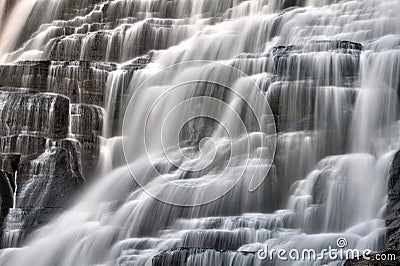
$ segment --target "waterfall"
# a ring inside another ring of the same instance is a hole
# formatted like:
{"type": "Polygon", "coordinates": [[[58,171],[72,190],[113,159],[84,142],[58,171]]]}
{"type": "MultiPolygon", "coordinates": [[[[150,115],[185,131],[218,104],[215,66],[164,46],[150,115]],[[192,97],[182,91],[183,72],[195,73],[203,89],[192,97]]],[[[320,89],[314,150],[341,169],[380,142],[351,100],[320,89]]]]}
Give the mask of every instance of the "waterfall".
{"type": "MultiPolygon", "coordinates": [[[[17,177],[28,182],[16,190],[14,209],[5,217],[3,238],[6,248],[0,251],[0,265],[109,265],[293,265],[294,261],[262,260],[257,255],[260,248],[310,250],[320,252],[345,240],[345,249],[381,251],[387,246],[385,217],[392,163],[399,148],[400,22],[400,2],[396,0],[286,0],[122,0],[106,1],[37,0],[18,2],[5,23],[0,40],[1,74],[15,78],[12,82],[0,81],[7,92],[0,92],[0,132],[5,135],[25,135],[54,139],[39,156],[22,164],[27,174],[17,177]],[[44,206],[50,194],[64,194],[61,189],[51,193],[52,187],[40,179],[41,175],[67,178],[69,191],[81,184],[81,171],[91,176],[88,184],[64,211],[30,234],[21,247],[16,248],[24,215],[21,205],[44,206]],[[82,164],[74,156],[61,152],[61,148],[75,151],[81,148],[82,164]],[[62,158],[72,163],[59,170],[51,158],[62,158]],[[64,177],[72,172],[74,178],[64,177]]],[[[340,265],[345,259],[324,257],[318,262],[311,260],[295,261],[298,265],[340,265]]],[[[11,142],[1,140],[1,153],[11,153],[11,142]]],[[[14,150],[23,154],[24,144],[14,150]]]]}
{"type": "MultiPolygon", "coordinates": [[[[4,31],[2,28],[0,47],[0,54],[3,55],[14,50],[16,45],[19,40],[18,39],[22,33],[24,25],[26,26],[28,19],[37,1],[19,1],[13,11],[9,16],[7,20],[4,24],[5,24],[4,31]],[[12,24],[12,27],[7,26],[12,24]]],[[[6,1],[2,1],[2,8],[3,10],[6,3],[6,1]]]]}

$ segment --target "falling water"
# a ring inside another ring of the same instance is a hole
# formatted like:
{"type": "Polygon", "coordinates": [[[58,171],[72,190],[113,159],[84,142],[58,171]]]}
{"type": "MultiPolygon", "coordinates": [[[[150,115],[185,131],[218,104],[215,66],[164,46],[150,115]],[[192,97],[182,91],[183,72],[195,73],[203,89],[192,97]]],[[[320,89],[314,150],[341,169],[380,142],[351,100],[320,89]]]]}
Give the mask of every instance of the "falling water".
{"type": "MultiPolygon", "coordinates": [[[[378,251],[385,248],[385,211],[388,173],[395,153],[400,147],[398,128],[398,90],[400,82],[400,2],[396,0],[331,0],[285,1],[263,0],[186,0],[182,1],[150,0],[82,1],[74,15],[64,12],[73,1],[36,0],[19,2],[10,16],[1,37],[0,52],[4,64],[24,60],[51,60],[50,76],[42,86],[48,90],[69,96],[73,102],[84,102],[104,108],[104,121],[100,165],[102,176],[76,199],[76,204],[31,235],[22,248],[4,249],[0,255],[1,265],[68,265],[173,265],[179,262],[191,265],[260,265],[267,264],[292,265],[293,261],[261,261],[255,254],[266,245],[272,249],[314,249],[318,252],[330,246],[336,247],[338,238],[346,238],[349,249],[378,251]],[[85,83],[79,83],[84,65],[92,71],[92,91],[86,90],[85,83]],[[66,64],[68,78],[60,82],[56,77],[66,64]],[[99,97],[101,84],[106,84],[103,97],[99,97]],[[23,29],[30,22],[34,29],[23,29]]],[[[341,262],[324,257],[318,264],[341,262]]],[[[12,114],[14,121],[29,119],[12,114]]],[[[51,123],[51,117],[36,123],[51,123]]],[[[28,86],[33,82],[28,79],[23,85],[28,86]]],[[[313,260],[298,263],[312,264],[313,260]]],[[[0,130],[14,130],[6,126],[0,130]]]]}
{"type": "MultiPolygon", "coordinates": [[[[4,29],[2,28],[1,36],[0,49],[0,54],[3,55],[6,53],[13,51],[16,47],[19,38],[22,33],[23,29],[26,25],[26,22],[31,14],[32,10],[34,7],[37,1],[33,0],[28,2],[24,1],[19,1],[16,6],[12,12],[8,17],[4,29]],[[12,24],[12,27],[7,26],[12,24]]],[[[4,11],[4,6],[7,1],[2,1],[2,8],[4,11]]]]}

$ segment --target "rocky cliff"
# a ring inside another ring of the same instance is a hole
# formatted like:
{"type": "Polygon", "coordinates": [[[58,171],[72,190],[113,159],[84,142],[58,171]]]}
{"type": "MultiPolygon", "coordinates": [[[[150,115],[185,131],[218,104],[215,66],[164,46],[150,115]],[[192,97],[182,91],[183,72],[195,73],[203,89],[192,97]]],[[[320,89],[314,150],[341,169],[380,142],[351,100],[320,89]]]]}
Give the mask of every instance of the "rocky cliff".
{"type": "MultiPolygon", "coordinates": [[[[234,16],[235,5],[246,1],[207,1],[197,14],[188,14],[192,11],[191,0],[182,6],[175,0],[128,1],[76,0],[55,1],[50,4],[44,0],[36,2],[25,25],[20,29],[21,34],[7,51],[0,66],[0,222],[2,226],[2,247],[19,246],[26,237],[60,211],[79,189],[96,174],[100,157],[102,140],[120,135],[121,117],[129,96],[128,88],[133,75],[153,60],[153,50],[165,49],[180,43],[199,30],[186,30],[193,26],[192,16],[201,19],[207,25],[214,25],[234,16]]],[[[276,158],[268,187],[268,200],[260,199],[255,211],[276,211],[288,201],[285,196],[296,181],[307,176],[320,161],[321,170],[310,183],[310,200],[298,201],[290,218],[285,217],[278,223],[275,217],[262,221],[235,216],[220,221],[207,217],[203,230],[185,232],[183,247],[163,252],[154,258],[154,265],[173,265],[178,261],[186,261],[189,256],[225,259],[237,258],[248,264],[255,259],[254,252],[237,252],[240,246],[255,242],[247,234],[264,234],[263,229],[276,233],[278,224],[280,229],[294,229],[294,224],[302,224],[306,233],[337,232],[347,228],[343,217],[331,217],[327,210],[327,191],[333,188],[329,182],[340,178],[335,172],[365,157],[346,158],[350,123],[356,103],[356,93],[360,86],[360,58],[364,47],[360,43],[342,40],[320,41],[309,40],[305,36],[306,44],[277,46],[270,53],[256,52],[250,42],[241,49],[248,52],[229,57],[231,64],[249,75],[262,75],[257,84],[266,94],[272,109],[279,134],[276,158]],[[233,224],[228,230],[236,230],[233,234],[223,231],[223,224],[233,224]],[[344,155],[331,161],[322,159],[334,155],[344,155]],[[299,219],[306,208],[310,212],[304,220],[299,219]]],[[[390,173],[387,222],[389,246],[398,249],[400,236],[400,155],[396,154],[390,173]]],[[[276,36],[287,18],[283,15],[292,7],[305,5],[303,0],[272,1],[271,10],[287,10],[266,23],[267,38],[260,32],[262,46],[276,36]]],[[[122,247],[121,264],[127,264],[149,248],[147,240],[128,239],[122,247]]],[[[332,28],[339,27],[335,23],[347,25],[348,17],[344,15],[332,24],[332,28]]],[[[321,25],[314,27],[316,35],[325,23],[316,19],[321,25]]],[[[10,14],[11,4],[7,4],[5,14],[10,14]]],[[[356,13],[356,19],[364,22],[364,17],[356,13]]],[[[344,200],[338,197],[334,203],[340,205],[344,200]]],[[[296,16],[304,11],[295,11],[291,16],[296,16]]],[[[368,40],[376,37],[369,33],[368,40]]],[[[242,215],[235,210],[234,215],[242,215]]]]}
{"type": "MultiPolygon", "coordinates": [[[[20,61],[0,65],[0,209],[0,222],[2,226],[1,248],[19,246],[28,234],[46,223],[53,216],[64,208],[66,203],[96,171],[100,154],[100,144],[104,129],[104,109],[108,93],[107,84],[111,72],[117,69],[116,65],[105,58],[106,53],[104,49],[106,33],[98,32],[91,43],[92,47],[87,48],[88,54],[82,58],[79,52],[82,47],[72,45],[64,46],[67,40],[79,42],[81,36],[88,38],[91,32],[115,22],[112,14],[102,17],[106,12],[107,1],[102,6],[101,11],[96,4],[104,1],[89,0],[91,1],[63,1],[52,11],[57,11],[49,21],[37,19],[30,25],[24,25],[20,38],[16,43],[15,47],[34,39],[35,32],[41,25],[54,19],[64,20],[65,25],[54,28],[46,41],[50,41],[48,55],[37,61],[20,61]],[[75,21],[75,16],[97,14],[93,19],[88,19],[92,24],[75,21]]],[[[147,56],[143,61],[139,59],[127,65],[121,71],[127,72],[127,80],[134,71],[143,67],[150,60],[147,56]]],[[[3,27],[16,2],[8,1],[3,10],[3,27]]],[[[30,16],[40,13],[46,6],[46,1],[39,1],[35,6],[30,16]]]]}

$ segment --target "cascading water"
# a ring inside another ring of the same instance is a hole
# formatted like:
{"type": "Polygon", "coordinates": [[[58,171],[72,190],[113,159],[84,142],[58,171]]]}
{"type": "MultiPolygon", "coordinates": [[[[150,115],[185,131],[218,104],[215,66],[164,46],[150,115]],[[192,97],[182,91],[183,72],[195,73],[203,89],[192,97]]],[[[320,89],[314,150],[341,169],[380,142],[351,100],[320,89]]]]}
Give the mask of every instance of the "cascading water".
{"type": "MultiPolygon", "coordinates": [[[[266,246],[271,249],[313,249],[320,252],[330,246],[336,248],[338,239],[346,240],[345,248],[378,251],[386,247],[385,209],[389,172],[395,153],[400,147],[398,125],[400,70],[400,2],[396,0],[310,0],[306,1],[242,0],[128,0],[100,1],[38,0],[19,2],[9,16],[0,40],[1,61],[8,64],[23,60],[51,60],[48,76],[43,84],[36,81],[30,72],[22,70],[22,86],[29,88],[33,82],[40,89],[69,96],[72,101],[69,136],[81,135],[88,130],[85,126],[79,127],[73,123],[80,115],[88,115],[94,120],[104,117],[103,128],[96,126],[95,135],[103,135],[99,167],[102,176],[84,191],[73,206],[29,237],[22,248],[4,249],[0,255],[0,265],[87,265],[252,265],[293,265],[295,261],[261,260],[256,253],[266,246]],[[18,36],[10,37],[18,12],[24,13],[16,27],[18,36]],[[83,68],[91,71],[86,77],[83,68]]],[[[52,116],[35,121],[27,107],[25,116],[19,113],[9,114],[1,108],[1,116],[22,124],[29,124],[32,129],[52,123],[52,116]]],[[[342,260],[323,257],[320,261],[302,260],[298,264],[341,264],[342,260]]],[[[4,105],[25,102],[23,98],[9,99],[4,105]]],[[[14,127],[2,122],[0,130],[12,131],[14,127]]],[[[0,100],[11,96],[1,95],[0,100]]],[[[38,159],[34,165],[42,165],[38,159]]]]}

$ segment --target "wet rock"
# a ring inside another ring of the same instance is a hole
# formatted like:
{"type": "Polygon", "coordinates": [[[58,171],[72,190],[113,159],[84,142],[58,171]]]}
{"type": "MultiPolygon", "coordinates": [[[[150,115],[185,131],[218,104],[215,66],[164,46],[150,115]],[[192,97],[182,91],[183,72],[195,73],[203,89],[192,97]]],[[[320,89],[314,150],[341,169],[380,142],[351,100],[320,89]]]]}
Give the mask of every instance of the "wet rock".
{"type": "Polygon", "coordinates": [[[298,45],[282,46],[274,47],[272,52],[274,57],[285,56],[295,53],[320,52],[329,51],[336,51],[341,53],[360,54],[363,49],[363,44],[349,41],[335,40],[319,40],[317,41],[311,41],[303,45],[298,45]]]}
{"type": "Polygon", "coordinates": [[[46,138],[29,135],[20,134],[16,135],[0,137],[0,153],[7,154],[19,154],[25,156],[36,157],[41,154],[45,151],[47,141],[46,138]]]}
{"type": "Polygon", "coordinates": [[[383,265],[388,266],[395,266],[399,265],[400,257],[400,250],[385,250],[385,251],[378,253],[373,254],[369,260],[367,260],[363,258],[359,258],[351,260],[346,261],[343,266],[379,266],[383,265]]]}
{"type": "Polygon", "coordinates": [[[0,75],[2,78],[0,81],[0,87],[6,87],[29,88],[34,89],[38,91],[42,91],[46,90],[47,86],[47,79],[50,61],[23,61],[15,64],[5,65],[0,65],[0,75]]]}
{"type": "Polygon", "coordinates": [[[103,106],[104,102],[104,96],[106,92],[106,85],[108,76],[110,72],[116,70],[116,66],[114,64],[98,62],[82,61],[24,61],[8,65],[0,65],[0,74],[4,77],[0,82],[1,91],[14,92],[50,92],[60,94],[69,97],[72,103],[82,103],[93,104],[103,106]]]}
{"type": "Polygon", "coordinates": [[[312,80],[301,80],[297,81],[283,81],[273,82],[269,87],[267,93],[267,97],[271,110],[275,117],[278,132],[320,129],[333,129],[335,124],[332,122],[339,118],[345,125],[350,122],[353,107],[355,103],[357,89],[353,88],[330,86],[319,86],[312,80]],[[340,109],[336,117],[325,112],[326,108],[337,108],[331,104],[336,100],[340,105],[340,109]]]}
{"type": "MultiPolygon", "coordinates": [[[[45,23],[49,23],[53,20],[71,20],[78,16],[85,16],[90,15],[87,17],[93,20],[88,19],[87,21],[88,23],[101,20],[101,12],[92,12],[96,4],[104,2],[104,0],[71,0],[69,1],[59,1],[51,3],[44,1],[37,1],[31,13],[31,17],[26,23],[23,28],[24,33],[19,38],[17,46],[20,46],[28,40],[39,29],[41,25],[45,23]],[[50,16],[38,17],[43,15],[40,14],[47,14],[49,9],[53,12],[50,16]],[[91,15],[88,13],[95,13],[91,15]]],[[[9,0],[7,1],[16,2],[13,0],[9,0]]]]}
{"type": "Polygon", "coordinates": [[[82,153],[83,171],[86,177],[92,175],[97,166],[99,158],[100,152],[100,136],[102,135],[104,116],[104,110],[99,107],[91,105],[73,104],[71,106],[71,134],[81,143],[82,153]]]}
{"type": "Polygon", "coordinates": [[[9,209],[13,207],[13,189],[11,183],[12,176],[8,173],[4,171],[0,171],[0,224],[2,224],[5,218],[9,212],[9,209]]]}
{"type": "MultiPolygon", "coordinates": [[[[91,32],[87,34],[75,34],[67,36],[62,36],[53,40],[48,51],[49,59],[53,61],[71,61],[76,60],[93,61],[124,62],[136,57],[142,56],[153,50],[159,50],[166,49],[171,45],[166,37],[173,33],[174,29],[171,27],[172,21],[168,19],[146,19],[145,20],[137,24],[123,25],[112,31],[104,31],[91,32]]],[[[179,39],[175,41],[176,44],[185,38],[185,33],[180,31],[179,39]]]]}
{"type": "Polygon", "coordinates": [[[19,245],[25,236],[50,220],[53,215],[62,210],[68,200],[81,186],[84,181],[80,171],[80,166],[79,151],[75,150],[79,147],[74,141],[64,140],[56,143],[43,154],[32,160],[28,158],[23,158],[18,168],[17,181],[17,194],[16,209],[8,215],[3,226],[3,247],[9,247],[19,245]]]}
{"type": "Polygon", "coordinates": [[[25,231],[23,227],[23,222],[27,213],[27,212],[21,209],[17,208],[11,208],[9,212],[5,219],[3,224],[2,231],[1,248],[18,247],[22,241],[25,235],[25,231]]]}
{"type": "Polygon", "coordinates": [[[82,165],[81,144],[78,140],[74,139],[63,139],[61,140],[57,140],[52,142],[49,146],[50,149],[53,148],[63,149],[67,151],[69,155],[69,158],[71,158],[71,163],[69,163],[69,167],[74,171],[78,173],[82,173],[82,165]]]}
{"type": "Polygon", "coordinates": [[[388,248],[393,248],[400,249],[400,152],[397,152],[394,157],[390,171],[390,174],[388,186],[389,191],[388,196],[387,213],[386,222],[387,228],[388,248]]]}
{"type": "Polygon", "coordinates": [[[83,181],[81,177],[75,173],[72,166],[73,160],[72,156],[64,149],[57,148],[59,149],[54,149],[40,156],[36,159],[31,161],[23,161],[20,166],[17,179],[20,186],[17,203],[18,207],[26,209],[41,207],[60,207],[61,202],[58,199],[64,195],[66,190],[68,192],[78,187],[80,181],[83,181]],[[64,173],[60,172],[62,171],[67,171],[64,173]]]}
{"type": "Polygon", "coordinates": [[[307,2],[304,0],[284,0],[280,1],[275,1],[277,2],[274,7],[274,10],[282,10],[293,7],[302,7],[307,2]]]}
{"type": "Polygon", "coordinates": [[[356,82],[358,78],[360,59],[360,55],[363,48],[362,44],[346,41],[312,41],[304,45],[286,46],[275,47],[272,52],[274,60],[274,73],[281,77],[282,80],[292,81],[295,80],[310,80],[308,79],[318,80],[318,86],[330,86],[353,87],[357,86],[356,82]],[[330,52],[329,56],[325,52],[330,52]]]}
{"type": "MultiPolygon", "coordinates": [[[[362,44],[346,41],[311,41],[303,45],[285,46],[275,47],[272,52],[274,77],[267,89],[267,97],[274,115],[278,132],[309,130],[322,130],[337,131],[332,121],[340,120],[344,126],[350,121],[356,97],[360,59],[360,54],[363,48],[362,44]],[[342,113],[334,117],[323,110],[337,108],[331,104],[336,100],[341,106],[337,113],[342,113]]],[[[341,133],[345,135],[346,131],[341,133]]]]}
{"type": "Polygon", "coordinates": [[[163,252],[154,257],[152,263],[153,266],[171,266],[186,265],[188,259],[196,265],[195,261],[201,262],[201,259],[208,262],[211,264],[216,263],[220,265],[252,265],[258,259],[254,252],[226,251],[210,249],[192,248],[179,248],[163,252]]]}
{"type": "Polygon", "coordinates": [[[212,230],[198,230],[192,231],[187,233],[184,238],[183,243],[183,247],[198,247],[215,249],[222,250],[236,250],[246,243],[245,234],[241,234],[236,232],[212,230]]]}
{"type": "Polygon", "coordinates": [[[87,139],[95,138],[102,134],[103,127],[104,113],[104,109],[97,106],[80,104],[71,104],[71,133],[76,136],[83,137],[87,139]]]}
{"type": "Polygon", "coordinates": [[[53,178],[59,175],[67,177],[66,173],[64,174],[61,169],[67,170],[68,171],[79,179],[83,179],[79,172],[81,168],[80,153],[80,145],[76,140],[72,140],[66,139],[67,140],[56,141],[49,146],[44,153],[35,158],[23,157],[18,166],[18,182],[20,186],[23,182],[28,182],[31,178],[40,176],[53,178]]]}
{"type": "Polygon", "coordinates": [[[46,94],[18,93],[14,93],[0,92],[0,134],[6,136],[23,133],[28,133],[37,136],[43,136],[55,138],[64,138],[67,136],[69,129],[69,100],[66,98],[58,95],[46,94]]]}
{"type": "Polygon", "coordinates": [[[9,173],[13,175],[18,169],[19,164],[21,159],[21,155],[19,154],[0,154],[0,169],[9,173]]]}
{"type": "Polygon", "coordinates": [[[56,61],[70,61],[77,60],[100,61],[105,61],[104,59],[106,55],[107,45],[107,36],[110,35],[106,32],[96,32],[89,35],[83,34],[75,34],[67,37],[63,36],[53,41],[51,51],[49,52],[51,60],[56,61]],[[84,52],[82,55],[82,50],[85,46],[84,52]]]}
{"type": "Polygon", "coordinates": [[[100,106],[104,106],[104,99],[106,92],[106,86],[109,72],[116,70],[116,65],[105,63],[100,63],[85,61],[69,61],[67,62],[63,61],[61,62],[52,62],[50,66],[47,91],[64,95],[70,98],[72,103],[83,103],[96,105],[100,106]]]}

